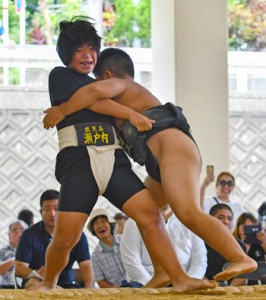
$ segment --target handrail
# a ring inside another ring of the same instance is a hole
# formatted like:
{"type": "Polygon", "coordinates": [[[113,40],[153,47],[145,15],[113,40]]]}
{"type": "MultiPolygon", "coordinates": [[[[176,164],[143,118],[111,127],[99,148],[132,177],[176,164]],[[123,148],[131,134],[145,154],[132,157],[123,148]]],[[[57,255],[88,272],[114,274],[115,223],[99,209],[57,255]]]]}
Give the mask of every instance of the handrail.
{"type": "MultiPolygon", "coordinates": [[[[10,46],[0,45],[0,69],[3,68],[3,79],[0,78],[0,85],[9,85],[8,74],[10,68],[20,68],[20,86],[30,86],[30,82],[26,82],[26,69],[52,69],[54,66],[62,64],[56,52],[55,46],[40,45],[10,46]]],[[[232,91],[241,93],[252,92],[261,92],[266,93],[266,53],[262,52],[234,52],[228,51],[228,70],[229,90],[232,91]]],[[[128,52],[134,61],[136,72],[136,80],[141,82],[141,73],[146,72],[151,78],[152,72],[152,49],[142,48],[122,48],[128,52]]],[[[41,84],[47,84],[47,82],[41,84]]]]}

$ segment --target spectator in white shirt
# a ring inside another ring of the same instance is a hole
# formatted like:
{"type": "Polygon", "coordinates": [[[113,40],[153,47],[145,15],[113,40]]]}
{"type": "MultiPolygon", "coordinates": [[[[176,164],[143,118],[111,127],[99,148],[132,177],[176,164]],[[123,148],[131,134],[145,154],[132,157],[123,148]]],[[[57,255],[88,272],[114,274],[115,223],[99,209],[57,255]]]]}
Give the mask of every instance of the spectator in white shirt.
{"type": "MultiPolygon", "coordinates": [[[[177,219],[175,215],[172,215],[167,222],[166,227],[181,264],[189,276],[202,279],[205,274],[207,266],[207,252],[203,241],[188,229],[177,219]]],[[[129,282],[133,281],[145,286],[153,276],[154,269],[149,255],[135,222],[129,218],[125,225],[123,234],[121,240],[120,248],[123,264],[126,270],[127,280],[129,282]]]]}
{"type": "Polygon", "coordinates": [[[204,212],[209,214],[210,210],[214,205],[219,204],[227,204],[232,210],[234,214],[234,217],[232,226],[232,230],[234,230],[236,223],[236,221],[241,214],[247,211],[242,204],[236,201],[231,201],[230,196],[234,189],[235,185],[235,178],[231,173],[227,172],[222,172],[217,176],[216,183],[216,196],[212,196],[205,197],[205,191],[209,184],[215,180],[215,176],[208,173],[202,184],[200,190],[200,194],[201,206],[204,212]]]}

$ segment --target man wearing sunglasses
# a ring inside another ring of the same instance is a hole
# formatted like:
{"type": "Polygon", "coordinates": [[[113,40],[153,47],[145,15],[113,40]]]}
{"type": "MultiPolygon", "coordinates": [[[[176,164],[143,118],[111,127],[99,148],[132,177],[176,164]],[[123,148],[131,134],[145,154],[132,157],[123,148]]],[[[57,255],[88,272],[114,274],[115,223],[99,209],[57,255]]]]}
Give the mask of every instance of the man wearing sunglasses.
{"type": "Polygon", "coordinates": [[[214,205],[223,203],[228,205],[232,210],[234,214],[234,218],[232,226],[232,231],[235,227],[237,218],[243,213],[247,211],[241,203],[237,201],[231,201],[230,196],[235,186],[235,178],[231,173],[227,172],[222,172],[217,176],[216,183],[216,196],[209,196],[205,197],[205,191],[209,184],[215,180],[214,176],[210,174],[207,175],[203,182],[201,186],[200,194],[201,198],[201,207],[207,214],[214,205]]]}

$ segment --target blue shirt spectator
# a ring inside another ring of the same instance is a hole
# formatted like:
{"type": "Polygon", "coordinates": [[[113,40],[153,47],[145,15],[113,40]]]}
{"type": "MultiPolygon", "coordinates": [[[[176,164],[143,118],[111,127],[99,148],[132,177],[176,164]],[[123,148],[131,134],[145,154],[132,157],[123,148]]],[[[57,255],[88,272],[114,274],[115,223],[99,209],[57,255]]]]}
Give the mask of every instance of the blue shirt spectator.
{"type": "MultiPolygon", "coordinates": [[[[46,251],[53,237],[55,227],[58,208],[58,204],[59,192],[55,190],[46,190],[41,196],[40,202],[42,221],[29,227],[22,235],[17,248],[15,264],[15,271],[17,276],[23,278],[22,287],[29,288],[40,284],[44,277],[46,264],[45,263],[46,251]]],[[[93,287],[93,273],[88,244],[86,237],[82,232],[81,238],[71,251],[68,259],[68,263],[59,276],[57,281],[57,285],[64,288],[75,288],[80,286],[73,282],[73,270],[72,268],[75,261],[79,264],[80,278],[82,282],[82,287],[89,288],[93,287]]]]}
{"type": "MultiPolygon", "coordinates": [[[[34,270],[37,270],[43,266],[45,266],[45,256],[46,250],[52,238],[52,237],[44,228],[43,220],[29,227],[22,235],[16,252],[16,260],[28,263],[30,268],[34,270]]],[[[73,270],[72,268],[75,261],[79,263],[85,260],[90,260],[90,257],[87,240],[85,234],[83,233],[79,241],[70,253],[69,260],[68,264],[59,276],[58,285],[64,287],[72,284],[73,280],[73,270]]]]}

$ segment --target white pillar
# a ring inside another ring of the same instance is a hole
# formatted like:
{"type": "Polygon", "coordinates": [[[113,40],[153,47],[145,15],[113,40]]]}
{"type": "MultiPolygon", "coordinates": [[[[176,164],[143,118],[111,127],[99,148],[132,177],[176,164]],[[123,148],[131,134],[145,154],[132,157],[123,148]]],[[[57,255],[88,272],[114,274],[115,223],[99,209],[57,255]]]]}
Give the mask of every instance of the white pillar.
{"type": "Polygon", "coordinates": [[[9,5],[8,4],[8,0],[3,0],[2,5],[2,11],[3,9],[2,17],[2,21],[4,29],[6,34],[9,35],[9,16],[8,9],[9,5]]]}
{"type": "Polygon", "coordinates": [[[102,38],[103,36],[103,21],[102,17],[103,9],[103,0],[88,0],[88,16],[94,19],[96,22],[95,28],[96,28],[98,33],[102,38]]]}
{"type": "Polygon", "coordinates": [[[153,93],[163,102],[175,102],[176,96],[175,86],[176,82],[176,55],[175,24],[175,15],[174,11],[175,7],[175,0],[152,0],[151,5],[152,42],[153,60],[152,87],[153,93]]]}
{"type": "MultiPolygon", "coordinates": [[[[8,10],[9,6],[8,4],[8,0],[3,0],[2,8],[3,12],[2,19],[3,17],[2,22],[6,35],[9,36],[9,14],[8,10]]],[[[3,81],[4,85],[10,84],[9,83],[9,68],[5,66],[4,68],[3,66],[3,81]]]]}
{"type": "Polygon", "coordinates": [[[25,19],[26,18],[25,13],[25,6],[26,8],[25,1],[23,0],[21,2],[21,9],[19,13],[20,25],[20,45],[23,46],[25,45],[26,38],[25,35],[25,30],[26,26],[25,19]]]}
{"type": "Polygon", "coordinates": [[[153,91],[163,102],[170,101],[182,106],[191,126],[195,138],[201,151],[203,162],[203,174],[205,177],[205,165],[214,164],[216,176],[221,170],[228,170],[229,165],[228,108],[227,58],[227,1],[221,0],[207,0],[203,1],[193,0],[152,0],[152,37],[153,59],[153,91]]]}

